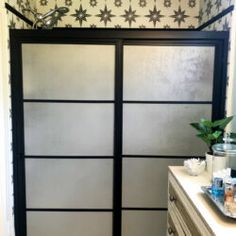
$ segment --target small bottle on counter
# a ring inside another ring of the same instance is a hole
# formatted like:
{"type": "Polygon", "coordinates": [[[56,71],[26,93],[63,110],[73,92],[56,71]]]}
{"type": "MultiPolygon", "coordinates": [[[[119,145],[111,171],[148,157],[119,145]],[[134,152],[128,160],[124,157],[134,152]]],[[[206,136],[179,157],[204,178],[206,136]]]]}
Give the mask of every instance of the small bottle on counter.
{"type": "Polygon", "coordinates": [[[232,182],[231,180],[232,184],[233,196],[233,201],[236,202],[236,178],[232,178],[232,182]]]}
{"type": "Polygon", "coordinates": [[[232,181],[232,188],[233,196],[233,200],[229,205],[229,213],[230,211],[231,215],[236,216],[236,178],[233,178],[232,181]]]}
{"type": "Polygon", "coordinates": [[[224,190],[223,179],[218,177],[216,177],[213,179],[212,188],[212,196],[216,198],[223,198],[224,196],[224,190]]]}
{"type": "Polygon", "coordinates": [[[231,180],[229,180],[225,182],[225,191],[224,198],[224,202],[226,205],[232,203],[234,200],[234,195],[233,186],[231,180]]]}
{"type": "Polygon", "coordinates": [[[229,179],[225,181],[225,188],[224,201],[224,205],[225,211],[226,211],[232,215],[236,215],[236,179],[229,179]]]}

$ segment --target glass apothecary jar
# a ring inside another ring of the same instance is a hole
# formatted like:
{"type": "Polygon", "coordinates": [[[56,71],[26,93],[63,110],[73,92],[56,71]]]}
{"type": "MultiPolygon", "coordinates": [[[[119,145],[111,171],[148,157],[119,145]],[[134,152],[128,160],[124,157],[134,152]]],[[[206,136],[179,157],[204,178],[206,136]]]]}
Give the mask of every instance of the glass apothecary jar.
{"type": "Polygon", "coordinates": [[[236,169],[236,145],[230,143],[230,139],[229,138],[225,138],[225,143],[216,144],[212,146],[213,151],[213,155],[212,168],[213,173],[220,170],[228,168],[236,169]]]}

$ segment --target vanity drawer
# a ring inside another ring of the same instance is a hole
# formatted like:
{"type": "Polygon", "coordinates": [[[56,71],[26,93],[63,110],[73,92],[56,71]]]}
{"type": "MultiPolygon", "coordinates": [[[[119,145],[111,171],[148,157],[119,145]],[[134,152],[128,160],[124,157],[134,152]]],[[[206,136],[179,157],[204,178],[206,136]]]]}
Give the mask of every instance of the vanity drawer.
{"type": "Polygon", "coordinates": [[[174,212],[170,213],[169,211],[167,218],[168,222],[167,232],[167,236],[181,236],[185,235],[179,222],[178,221],[177,217],[174,214],[174,212]]]}
{"type": "Polygon", "coordinates": [[[192,219],[189,212],[186,209],[186,208],[183,203],[183,199],[181,198],[180,197],[175,190],[174,187],[170,181],[169,183],[169,194],[168,207],[170,212],[173,211],[174,211],[181,225],[184,232],[183,236],[184,235],[191,236],[201,236],[202,234],[201,235],[200,231],[192,219]]]}

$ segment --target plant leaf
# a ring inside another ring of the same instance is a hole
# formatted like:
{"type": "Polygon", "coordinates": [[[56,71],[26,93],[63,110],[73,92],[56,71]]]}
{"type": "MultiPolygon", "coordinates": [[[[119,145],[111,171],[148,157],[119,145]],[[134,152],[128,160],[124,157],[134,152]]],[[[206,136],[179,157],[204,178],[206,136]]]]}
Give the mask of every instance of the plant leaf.
{"type": "Polygon", "coordinates": [[[212,128],[213,124],[214,123],[209,120],[204,120],[206,119],[202,120],[201,119],[201,124],[206,127],[208,128],[212,128]]]}
{"type": "Polygon", "coordinates": [[[199,123],[191,123],[190,125],[200,132],[203,133],[207,132],[207,126],[206,128],[203,124],[199,123]]]}
{"type": "Polygon", "coordinates": [[[190,125],[194,128],[199,131],[202,131],[202,128],[199,123],[190,123],[190,125]]]}
{"type": "Polygon", "coordinates": [[[207,138],[212,141],[213,140],[215,140],[216,139],[214,135],[210,133],[210,134],[207,135],[207,138]]]}
{"type": "Polygon", "coordinates": [[[202,139],[207,145],[208,146],[210,147],[211,145],[211,141],[203,134],[197,134],[196,136],[202,139]]]}
{"type": "Polygon", "coordinates": [[[221,131],[216,131],[212,134],[216,140],[221,136],[223,132],[221,131]]]}
{"type": "Polygon", "coordinates": [[[233,117],[234,116],[229,116],[231,117],[226,117],[226,118],[214,121],[213,126],[214,127],[218,127],[223,130],[224,130],[227,125],[232,121],[233,117]]]}

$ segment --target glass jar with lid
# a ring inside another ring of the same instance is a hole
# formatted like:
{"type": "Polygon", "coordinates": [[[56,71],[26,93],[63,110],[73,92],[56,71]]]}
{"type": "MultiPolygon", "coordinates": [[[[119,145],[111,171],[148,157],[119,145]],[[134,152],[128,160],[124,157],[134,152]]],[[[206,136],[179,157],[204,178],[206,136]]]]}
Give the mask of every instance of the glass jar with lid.
{"type": "Polygon", "coordinates": [[[224,143],[216,144],[212,146],[213,151],[213,155],[212,168],[213,173],[220,170],[228,168],[236,169],[236,145],[229,143],[233,140],[231,140],[229,135],[225,135],[227,136],[224,139],[224,143]]]}

